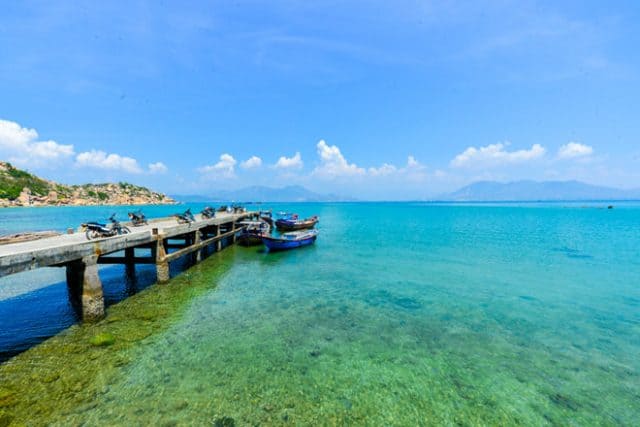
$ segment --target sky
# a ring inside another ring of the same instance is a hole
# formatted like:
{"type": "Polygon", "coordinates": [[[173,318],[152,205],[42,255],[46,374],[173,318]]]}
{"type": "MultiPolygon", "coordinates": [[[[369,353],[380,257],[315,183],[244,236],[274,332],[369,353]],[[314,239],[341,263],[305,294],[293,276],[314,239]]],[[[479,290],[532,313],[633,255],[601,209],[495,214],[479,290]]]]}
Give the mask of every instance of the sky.
{"type": "Polygon", "coordinates": [[[132,1],[40,1],[4,2],[0,16],[0,158],[49,179],[71,184],[125,180],[171,194],[206,194],[253,185],[301,185],[315,191],[373,200],[424,199],[442,194],[478,180],[580,180],[588,183],[625,188],[640,188],[640,3],[633,1],[377,1],[132,1]]]}

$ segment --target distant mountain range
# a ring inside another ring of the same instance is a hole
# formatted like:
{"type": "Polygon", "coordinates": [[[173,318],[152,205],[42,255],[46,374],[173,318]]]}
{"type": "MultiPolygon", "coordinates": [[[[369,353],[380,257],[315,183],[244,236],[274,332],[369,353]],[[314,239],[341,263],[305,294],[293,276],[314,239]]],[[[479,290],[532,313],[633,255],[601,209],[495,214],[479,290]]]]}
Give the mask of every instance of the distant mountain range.
{"type": "Polygon", "coordinates": [[[263,186],[251,186],[240,189],[228,191],[219,191],[210,195],[173,195],[172,197],[177,200],[183,202],[190,202],[194,203],[199,202],[219,201],[226,202],[313,202],[338,201],[352,201],[353,199],[346,197],[333,194],[321,194],[313,192],[301,186],[288,186],[280,188],[275,188],[263,186]]]}
{"type": "MultiPolygon", "coordinates": [[[[541,182],[525,180],[505,183],[489,181],[482,181],[470,184],[454,192],[442,195],[433,199],[439,201],[478,202],[489,201],[570,201],[607,200],[640,200],[640,189],[628,190],[592,185],[577,181],[545,181],[541,182]]],[[[322,202],[337,201],[355,201],[356,199],[334,194],[320,194],[297,185],[278,188],[262,186],[252,186],[230,191],[221,191],[208,195],[171,195],[170,197],[183,203],[212,202],[322,202]]]]}
{"type": "Polygon", "coordinates": [[[577,181],[547,181],[541,182],[524,180],[515,182],[503,183],[488,181],[483,181],[470,184],[454,192],[440,196],[438,200],[457,201],[561,201],[614,200],[640,200],[640,189],[630,190],[619,189],[592,185],[577,181]]]}

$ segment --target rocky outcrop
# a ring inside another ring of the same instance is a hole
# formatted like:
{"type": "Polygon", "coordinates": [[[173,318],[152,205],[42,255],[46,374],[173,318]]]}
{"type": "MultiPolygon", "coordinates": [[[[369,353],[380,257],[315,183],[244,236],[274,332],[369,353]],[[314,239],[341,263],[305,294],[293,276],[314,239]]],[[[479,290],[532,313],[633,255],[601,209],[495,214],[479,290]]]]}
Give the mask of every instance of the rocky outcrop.
{"type": "Polygon", "coordinates": [[[0,162],[0,207],[27,206],[57,206],[120,205],[169,204],[176,204],[175,200],[161,193],[155,192],[147,188],[123,182],[117,183],[73,185],[65,185],[42,179],[12,166],[10,163],[0,162]]]}

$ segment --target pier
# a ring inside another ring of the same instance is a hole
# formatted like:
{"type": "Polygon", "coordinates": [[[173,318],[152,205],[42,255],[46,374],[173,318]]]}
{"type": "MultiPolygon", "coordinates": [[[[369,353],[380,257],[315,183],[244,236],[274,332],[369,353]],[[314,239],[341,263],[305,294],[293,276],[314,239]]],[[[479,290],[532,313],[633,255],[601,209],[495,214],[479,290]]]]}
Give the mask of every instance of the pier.
{"type": "Polygon", "coordinates": [[[88,241],[84,233],[74,233],[32,241],[0,245],[0,277],[43,267],[65,267],[70,300],[80,308],[83,321],[94,321],[102,319],[105,313],[103,289],[98,270],[99,264],[126,264],[128,274],[135,274],[135,264],[152,264],[156,266],[157,283],[166,283],[169,279],[169,263],[181,257],[190,255],[195,263],[202,260],[204,251],[213,246],[216,251],[221,250],[223,242],[235,243],[236,236],[242,229],[237,223],[245,219],[258,218],[258,212],[230,213],[216,213],[216,218],[206,219],[197,214],[193,223],[179,224],[174,217],[151,220],[148,225],[134,227],[127,223],[122,224],[129,226],[132,233],[88,241]]]}

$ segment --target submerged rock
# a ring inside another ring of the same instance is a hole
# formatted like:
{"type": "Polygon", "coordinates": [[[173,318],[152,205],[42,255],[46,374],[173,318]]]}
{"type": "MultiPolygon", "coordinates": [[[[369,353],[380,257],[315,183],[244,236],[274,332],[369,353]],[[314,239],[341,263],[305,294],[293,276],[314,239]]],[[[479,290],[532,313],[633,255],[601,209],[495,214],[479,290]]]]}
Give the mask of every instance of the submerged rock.
{"type": "Polygon", "coordinates": [[[395,298],[393,301],[394,304],[408,310],[414,310],[422,308],[422,304],[417,300],[413,298],[405,297],[398,297],[400,298],[395,298]]]}
{"type": "Polygon", "coordinates": [[[353,405],[352,404],[351,400],[346,398],[341,398],[340,401],[346,410],[351,410],[353,405]]]}
{"type": "Polygon", "coordinates": [[[561,407],[568,409],[572,411],[576,411],[580,408],[580,404],[568,396],[560,393],[554,393],[549,396],[549,398],[552,402],[561,407]]]}
{"type": "Polygon", "coordinates": [[[176,410],[183,410],[187,408],[189,404],[186,400],[184,400],[179,402],[174,406],[176,410]]]}
{"type": "Polygon", "coordinates": [[[60,378],[60,374],[56,372],[52,373],[43,377],[42,380],[45,383],[51,383],[58,380],[60,378]]]}
{"type": "Polygon", "coordinates": [[[16,402],[15,392],[8,390],[4,389],[0,389],[0,408],[5,407],[13,406],[16,402]]]}
{"type": "Polygon", "coordinates": [[[138,319],[147,321],[151,321],[156,319],[157,318],[157,314],[155,311],[151,310],[145,310],[138,313],[135,317],[138,319]]]}
{"type": "Polygon", "coordinates": [[[13,416],[6,414],[4,414],[0,413],[0,427],[5,427],[10,426],[14,418],[13,416]]]}
{"type": "Polygon", "coordinates": [[[235,427],[235,421],[233,418],[229,417],[222,417],[215,419],[213,423],[214,427],[235,427]]]}
{"type": "Polygon", "coordinates": [[[115,338],[112,334],[104,332],[96,335],[92,338],[91,337],[90,343],[94,346],[109,346],[115,343],[115,338]]]}

